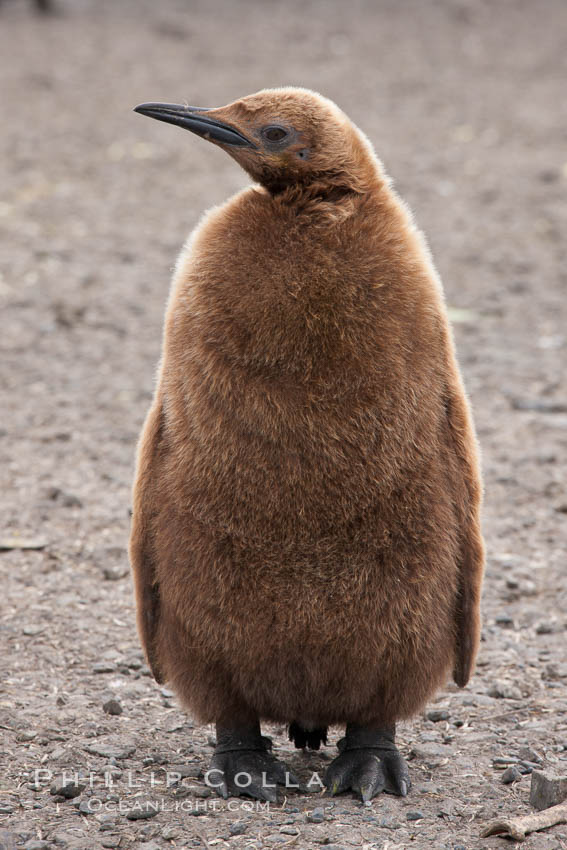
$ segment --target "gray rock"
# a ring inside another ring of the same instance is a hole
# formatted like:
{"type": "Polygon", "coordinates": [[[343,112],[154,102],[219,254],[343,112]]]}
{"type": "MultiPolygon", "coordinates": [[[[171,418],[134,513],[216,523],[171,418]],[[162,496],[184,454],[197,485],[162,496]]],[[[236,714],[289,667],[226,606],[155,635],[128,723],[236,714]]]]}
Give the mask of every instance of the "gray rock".
{"type": "Polygon", "coordinates": [[[425,743],[437,743],[439,740],[439,734],[436,732],[422,732],[419,736],[420,742],[425,743]]]}
{"type": "Polygon", "coordinates": [[[6,538],[0,539],[0,551],[21,550],[40,550],[45,548],[48,544],[47,540],[40,539],[13,537],[15,538],[6,538]]]}
{"type": "Polygon", "coordinates": [[[112,673],[116,672],[117,668],[115,664],[110,662],[100,662],[94,664],[92,668],[92,672],[98,674],[112,673]]]}
{"type": "Polygon", "coordinates": [[[161,833],[162,838],[167,841],[173,841],[177,840],[180,836],[179,829],[174,825],[169,825],[164,827],[161,833]]]}
{"type": "Polygon", "coordinates": [[[503,771],[501,778],[501,782],[504,784],[511,784],[519,780],[522,776],[522,772],[515,766],[510,766],[503,771]]]}
{"type": "Polygon", "coordinates": [[[248,824],[240,822],[236,822],[231,824],[229,828],[229,832],[231,836],[235,836],[244,834],[248,829],[248,824]]]}
{"type": "MultiPolygon", "coordinates": [[[[103,848],[118,848],[120,844],[121,840],[121,836],[118,834],[108,834],[110,835],[105,835],[100,838],[100,841],[103,848]]],[[[146,847],[148,845],[143,845],[146,847]]]]}
{"type": "Polygon", "coordinates": [[[442,709],[430,710],[432,711],[427,712],[427,719],[433,722],[437,722],[444,721],[448,720],[450,716],[449,711],[442,709]]]}
{"type": "Polygon", "coordinates": [[[306,815],[306,821],[313,823],[322,823],[325,819],[325,812],[323,808],[317,807],[311,812],[306,815]]]}
{"type": "Polygon", "coordinates": [[[102,571],[104,579],[108,581],[117,581],[125,577],[129,574],[129,567],[108,566],[104,566],[102,571]]]}
{"type": "Polygon", "coordinates": [[[409,821],[416,821],[425,818],[425,814],[418,810],[413,811],[408,811],[405,818],[409,821]]]}
{"type": "Polygon", "coordinates": [[[287,835],[299,835],[299,829],[296,827],[288,825],[285,825],[280,828],[280,833],[287,835]]]}
{"type": "Polygon", "coordinates": [[[440,802],[438,812],[439,816],[450,818],[455,814],[456,810],[456,801],[452,799],[445,799],[440,802]]]}
{"type": "Polygon", "coordinates": [[[434,769],[440,766],[452,753],[451,749],[442,745],[438,745],[433,743],[428,743],[413,746],[411,753],[412,757],[416,759],[430,769],[434,769]]]}
{"type": "Polygon", "coordinates": [[[203,773],[201,766],[194,764],[174,764],[168,766],[168,774],[179,774],[181,778],[199,778],[203,773]]]}
{"type": "Polygon", "coordinates": [[[380,827],[393,830],[398,830],[402,825],[392,817],[382,817],[379,822],[380,827]]]}
{"type": "Polygon", "coordinates": [[[132,670],[139,670],[143,667],[143,662],[139,658],[135,657],[129,657],[119,662],[126,667],[132,670]]]}
{"type": "Polygon", "coordinates": [[[120,760],[128,758],[134,754],[136,750],[136,746],[129,744],[117,745],[101,742],[87,745],[83,748],[91,754],[111,759],[112,758],[120,760]]]}
{"type": "Polygon", "coordinates": [[[502,681],[495,681],[487,691],[487,695],[496,699],[522,700],[522,692],[515,686],[502,681]]]}
{"type": "Polygon", "coordinates": [[[545,399],[511,398],[511,405],[513,409],[523,411],[532,411],[546,414],[567,413],[567,403],[545,399]]]}
{"type": "Polygon", "coordinates": [[[504,768],[514,764],[517,764],[519,760],[519,756],[509,755],[508,756],[496,757],[493,760],[493,765],[495,769],[504,769],[504,768]]]}
{"type": "Polygon", "coordinates": [[[60,796],[66,799],[72,799],[79,796],[81,792],[85,789],[86,785],[87,784],[74,781],[75,780],[65,780],[61,779],[54,782],[50,788],[50,794],[54,796],[60,796]]]}
{"type": "Polygon", "coordinates": [[[103,710],[106,714],[113,715],[117,716],[122,714],[123,710],[121,705],[119,701],[115,699],[110,699],[103,703],[103,710]]]}
{"type": "Polygon", "coordinates": [[[102,767],[98,772],[101,776],[105,777],[106,781],[109,782],[113,780],[118,780],[122,775],[123,771],[115,765],[111,764],[107,764],[102,767]]]}
{"type": "Polygon", "coordinates": [[[200,799],[204,799],[208,798],[212,796],[212,792],[209,788],[201,786],[192,785],[187,786],[188,793],[192,796],[200,799]]]}
{"type": "Polygon", "coordinates": [[[28,842],[24,845],[24,850],[49,850],[49,842],[43,840],[39,840],[35,839],[28,842]]]}
{"type": "Polygon", "coordinates": [[[0,814],[9,814],[13,813],[14,809],[15,808],[11,805],[6,803],[1,803],[0,806],[0,814]]]}
{"type": "Polygon", "coordinates": [[[45,630],[46,626],[39,624],[28,624],[23,627],[22,632],[26,636],[35,636],[41,634],[45,630]]]}
{"type": "Polygon", "coordinates": [[[542,771],[538,770],[533,770],[532,774],[530,794],[530,804],[540,811],[562,802],[567,799],[567,774],[559,774],[551,770],[542,771]]]}
{"type": "Polygon", "coordinates": [[[28,730],[30,731],[24,731],[16,735],[16,741],[19,743],[25,743],[33,741],[38,735],[37,731],[28,730]]]}
{"type": "Polygon", "coordinates": [[[160,801],[138,799],[138,800],[133,801],[133,806],[126,814],[126,818],[129,820],[139,820],[153,818],[160,812],[160,801]]]}
{"type": "Polygon", "coordinates": [[[495,623],[502,628],[513,629],[515,628],[515,624],[513,618],[506,614],[500,614],[495,619],[495,623]]]}
{"type": "Polygon", "coordinates": [[[0,829],[0,850],[11,850],[16,847],[16,842],[21,839],[21,835],[17,835],[9,830],[0,829]]]}
{"type": "Polygon", "coordinates": [[[554,622],[547,621],[543,621],[537,625],[535,630],[537,635],[545,635],[552,634],[559,630],[558,624],[554,622]]]}
{"type": "Polygon", "coordinates": [[[70,833],[59,832],[55,833],[51,836],[51,843],[58,847],[64,848],[76,846],[77,836],[70,833]]]}

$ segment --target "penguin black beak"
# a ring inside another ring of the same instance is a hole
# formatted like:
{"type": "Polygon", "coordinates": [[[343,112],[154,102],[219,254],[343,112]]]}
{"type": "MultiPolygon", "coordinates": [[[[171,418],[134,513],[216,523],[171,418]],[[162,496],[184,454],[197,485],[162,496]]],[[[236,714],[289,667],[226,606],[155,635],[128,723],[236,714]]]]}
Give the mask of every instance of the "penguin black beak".
{"type": "Polygon", "coordinates": [[[135,112],[161,121],[179,126],[192,132],[208,140],[224,145],[257,148],[254,143],[235,128],[206,115],[209,109],[204,108],[163,103],[144,103],[134,108],[135,112]]]}

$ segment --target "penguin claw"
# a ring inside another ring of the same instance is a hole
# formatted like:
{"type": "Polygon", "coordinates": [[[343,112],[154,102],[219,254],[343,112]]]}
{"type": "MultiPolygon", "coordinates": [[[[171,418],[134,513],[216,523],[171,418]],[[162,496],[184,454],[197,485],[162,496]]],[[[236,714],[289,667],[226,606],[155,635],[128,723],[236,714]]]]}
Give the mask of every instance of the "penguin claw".
{"type": "Polygon", "coordinates": [[[218,795],[226,799],[230,796],[249,796],[255,799],[270,802],[277,802],[277,785],[292,787],[296,779],[287,769],[285,764],[279,761],[267,751],[243,750],[214,753],[207,776],[211,776],[206,783],[215,790],[218,795]]]}
{"type": "Polygon", "coordinates": [[[381,761],[372,750],[358,750],[344,751],[330,764],[325,777],[325,783],[333,795],[338,794],[351,789],[366,803],[383,790],[386,782],[385,772],[381,761]]]}
{"type": "Polygon", "coordinates": [[[407,795],[411,787],[411,783],[407,763],[396,749],[383,757],[386,779],[385,790],[389,793],[404,797],[407,795]]]}
{"type": "Polygon", "coordinates": [[[342,752],[330,764],[325,776],[325,785],[333,796],[350,789],[356,793],[364,804],[369,804],[370,800],[383,791],[403,796],[407,795],[410,785],[408,768],[404,760],[397,751],[384,753],[376,748],[365,748],[348,750],[343,747],[342,752]]]}

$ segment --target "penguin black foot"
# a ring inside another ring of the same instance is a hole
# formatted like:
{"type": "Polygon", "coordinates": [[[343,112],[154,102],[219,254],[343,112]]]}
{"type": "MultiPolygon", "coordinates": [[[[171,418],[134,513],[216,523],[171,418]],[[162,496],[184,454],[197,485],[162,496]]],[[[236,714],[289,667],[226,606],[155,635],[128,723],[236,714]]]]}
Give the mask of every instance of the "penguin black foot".
{"type": "Polygon", "coordinates": [[[290,723],[288,731],[289,735],[289,740],[294,742],[296,748],[301,749],[308,747],[309,749],[316,750],[320,749],[321,743],[327,745],[327,727],[322,727],[311,730],[307,730],[294,721],[290,723]]]}
{"type": "Polygon", "coordinates": [[[281,785],[298,790],[301,784],[284,764],[271,754],[271,740],[260,735],[259,723],[243,729],[230,729],[217,727],[217,745],[205,781],[222,797],[247,795],[256,799],[277,803],[277,786],[281,785]]]}
{"type": "Polygon", "coordinates": [[[338,742],[339,754],[330,764],[325,775],[325,786],[334,795],[350,789],[359,795],[364,803],[368,803],[375,796],[383,791],[401,796],[406,796],[411,786],[407,764],[395,746],[395,727],[388,727],[381,729],[374,729],[349,723],[346,730],[346,736],[338,742]]]}

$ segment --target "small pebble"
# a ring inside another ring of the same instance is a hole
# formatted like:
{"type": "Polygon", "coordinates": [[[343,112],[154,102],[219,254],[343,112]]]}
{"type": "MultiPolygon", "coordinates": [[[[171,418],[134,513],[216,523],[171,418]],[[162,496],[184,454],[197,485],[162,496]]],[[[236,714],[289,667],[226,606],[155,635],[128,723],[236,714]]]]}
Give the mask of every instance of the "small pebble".
{"type": "Polygon", "coordinates": [[[245,833],[248,829],[248,824],[240,822],[236,822],[231,824],[229,828],[229,832],[231,836],[241,835],[245,833]]]}
{"type": "Polygon", "coordinates": [[[206,799],[212,796],[212,790],[207,787],[202,786],[198,785],[185,785],[184,788],[190,796],[201,799],[206,799]]]}
{"type": "Polygon", "coordinates": [[[22,632],[25,636],[35,636],[41,634],[46,627],[44,625],[36,624],[31,624],[23,627],[22,632]]]}
{"type": "Polygon", "coordinates": [[[317,807],[311,812],[307,814],[306,818],[308,822],[315,823],[322,823],[325,819],[325,813],[323,808],[317,807]]]}
{"type": "Polygon", "coordinates": [[[161,833],[161,837],[167,841],[173,841],[179,838],[180,833],[177,827],[172,825],[164,827],[161,833]]]}
{"type": "Polygon", "coordinates": [[[299,834],[299,829],[293,826],[285,825],[281,827],[279,831],[284,834],[289,835],[294,835],[294,836],[299,834]]]}
{"type": "Polygon", "coordinates": [[[116,746],[112,744],[102,742],[87,745],[85,747],[86,751],[92,754],[106,758],[110,761],[114,759],[122,760],[128,758],[134,754],[136,749],[133,745],[124,744],[120,746],[116,746]]]}
{"type": "Polygon", "coordinates": [[[438,732],[422,732],[419,736],[420,741],[424,743],[436,743],[438,740],[438,732]]]}
{"type": "Polygon", "coordinates": [[[126,813],[126,818],[129,820],[139,820],[153,818],[160,812],[160,805],[158,801],[147,800],[145,801],[138,801],[133,808],[126,813]]]}
{"type": "Polygon", "coordinates": [[[69,833],[58,832],[52,834],[50,840],[52,845],[63,848],[74,845],[77,837],[69,833]]]}
{"type": "Polygon", "coordinates": [[[537,635],[542,635],[553,634],[557,629],[556,624],[548,621],[545,621],[538,624],[535,630],[537,635]]]}
{"type": "Polygon", "coordinates": [[[502,784],[511,784],[519,780],[522,776],[521,771],[515,766],[510,766],[502,773],[501,780],[502,784]]]}
{"type": "Polygon", "coordinates": [[[525,746],[520,749],[519,754],[519,758],[530,763],[535,764],[543,764],[543,758],[541,754],[529,746],[525,746]]]}
{"type": "Polygon", "coordinates": [[[427,712],[427,719],[433,722],[445,721],[449,719],[449,711],[442,709],[438,709],[427,712]]]}
{"type": "Polygon", "coordinates": [[[0,803],[0,814],[9,814],[13,813],[14,809],[12,805],[4,803],[0,803]]]}
{"type": "MultiPolygon", "coordinates": [[[[121,840],[121,836],[117,834],[102,836],[100,840],[103,848],[108,848],[112,850],[112,848],[118,848],[120,844],[121,840]]],[[[149,845],[144,845],[145,850],[149,850],[149,845]]]]}
{"type": "Polygon", "coordinates": [[[106,714],[113,715],[117,716],[122,714],[123,710],[121,705],[119,701],[115,699],[110,699],[103,703],[103,710],[106,714]]]}
{"type": "Polygon", "coordinates": [[[522,696],[521,691],[516,686],[500,681],[495,681],[487,691],[487,695],[492,698],[501,699],[521,700],[522,696]]]}
{"type": "Polygon", "coordinates": [[[379,823],[380,827],[388,829],[395,830],[399,829],[402,825],[398,822],[394,820],[396,819],[389,817],[382,817],[379,823]]]}
{"type": "Polygon", "coordinates": [[[112,663],[106,662],[100,662],[93,665],[92,672],[98,674],[112,673],[116,672],[116,665],[112,663]]]}
{"type": "Polygon", "coordinates": [[[407,821],[415,821],[423,819],[425,817],[424,813],[418,810],[414,811],[411,811],[407,812],[406,817],[407,821]]]}
{"type": "Polygon", "coordinates": [[[129,574],[129,569],[126,567],[107,566],[102,569],[104,579],[108,581],[117,581],[125,577],[129,574]]]}
{"type": "MultiPolygon", "coordinates": [[[[202,769],[200,765],[192,764],[173,764],[168,767],[168,771],[171,777],[175,774],[179,774],[181,778],[199,778],[202,774],[202,769]]],[[[195,785],[190,787],[196,787],[195,785]]]]}
{"type": "Polygon", "coordinates": [[[86,785],[70,780],[60,780],[53,783],[50,788],[50,794],[54,796],[59,796],[65,799],[72,799],[79,796],[81,792],[85,789],[86,785]]]}
{"type": "Polygon", "coordinates": [[[36,738],[38,733],[35,731],[26,731],[19,733],[16,737],[16,741],[20,743],[31,742],[36,738]]]}
{"type": "Polygon", "coordinates": [[[506,614],[502,614],[497,616],[495,620],[495,624],[503,628],[510,628],[510,629],[514,628],[514,622],[513,618],[506,614]]]}
{"type": "Polygon", "coordinates": [[[508,766],[512,764],[516,764],[519,760],[519,756],[510,755],[506,755],[508,756],[496,757],[493,760],[493,766],[498,769],[502,769],[503,766],[508,766]]]}

